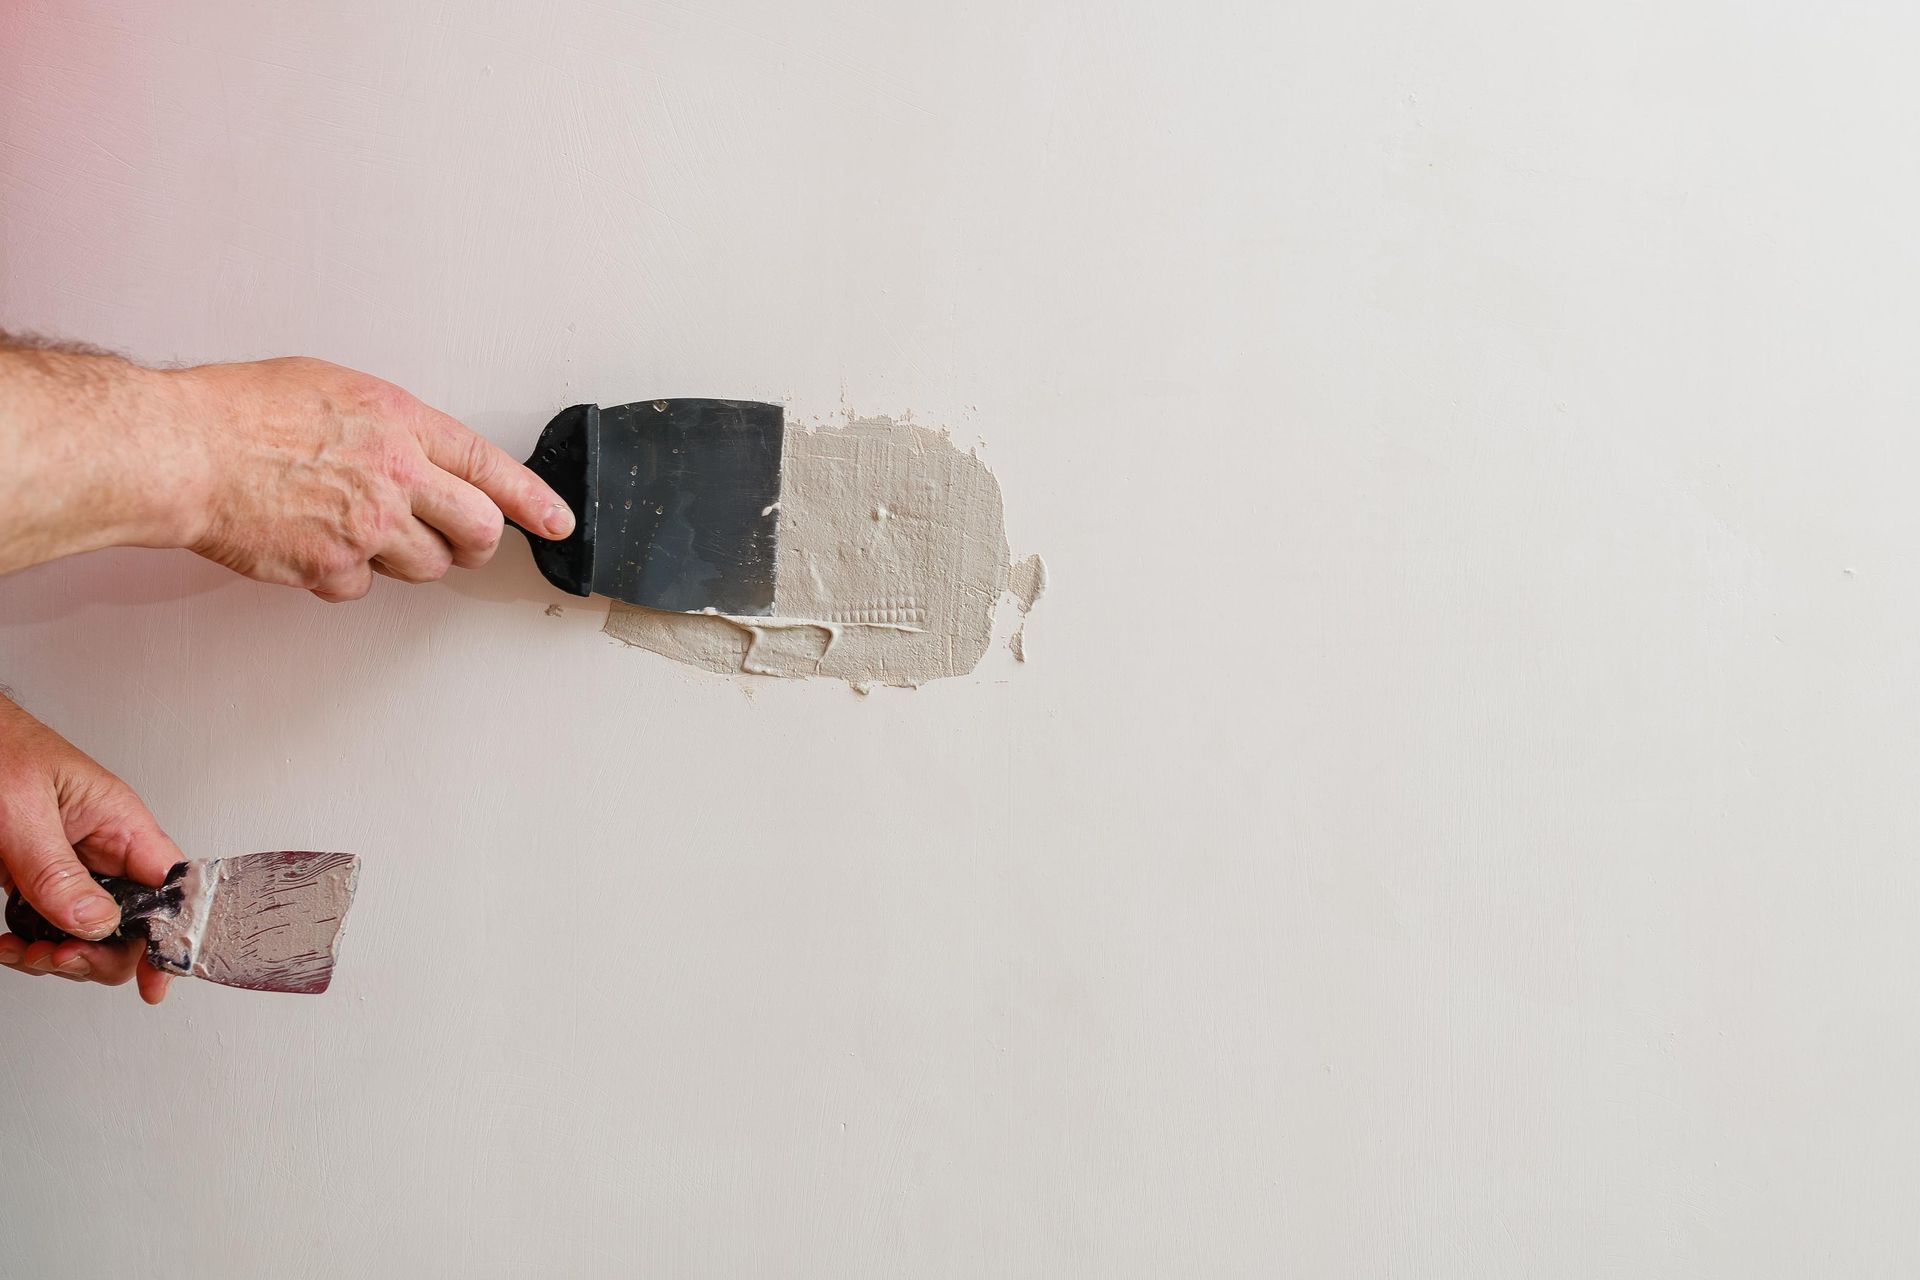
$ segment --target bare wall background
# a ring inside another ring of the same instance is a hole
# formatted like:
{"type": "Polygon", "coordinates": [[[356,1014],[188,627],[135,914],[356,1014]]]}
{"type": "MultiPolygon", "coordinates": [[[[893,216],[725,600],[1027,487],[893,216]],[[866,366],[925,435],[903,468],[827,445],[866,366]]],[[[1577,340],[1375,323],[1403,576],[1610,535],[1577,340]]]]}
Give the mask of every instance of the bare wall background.
{"type": "Polygon", "coordinates": [[[0,1238],[11,1266],[43,1276],[1770,1276],[1911,1274],[1917,1259],[1920,860],[1920,510],[1914,502],[1920,122],[1909,64],[1920,16],[1904,4],[1245,3],[814,0],[288,4],[22,0],[0,7],[0,320],[178,362],[307,352],[384,374],[520,452],[560,405],[683,393],[787,400],[797,414],[908,411],[981,447],[1005,486],[1011,543],[1053,567],[1024,668],[998,648],[975,675],[905,694],[703,676],[605,639],[599,610],[546,589],[517,541],[487,571],[334,608],[175,555],[105,553],[0,581],[0,681],[133,784],[192,853],[337,846],[367,858],[341,979],[323,1000],[269,999],[184,982],[158,1013],[123,992],[0,980],[0,1238]]]}

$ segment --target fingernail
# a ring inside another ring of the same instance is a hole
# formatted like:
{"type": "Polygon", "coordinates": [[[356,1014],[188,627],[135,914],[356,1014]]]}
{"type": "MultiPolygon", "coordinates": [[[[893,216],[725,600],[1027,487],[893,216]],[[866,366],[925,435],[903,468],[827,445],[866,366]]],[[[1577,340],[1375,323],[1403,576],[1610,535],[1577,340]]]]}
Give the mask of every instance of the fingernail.
{"type": "Polygon", "coordinates": [[[91,976],[91,965],[84,957],[73,957],[58,967],[61,972],[70,976],[83,979],[91,976]]]}
{"type": "Polygon", "coordinates": [[[566,537],[573,531],[575,521],[572,511],[563,503],[556,503],[548,508],[546,523],[548,529],[555,537],[566,537]]]}
{"type": "Polygon", "coordinates": [[[103,894],[93,894],[83,899],[74,909],[74,918],[79,927],[78,935],[89,940],[97,940],[112,932],[118,921],[119,909],[113,899],[103,894]]]}

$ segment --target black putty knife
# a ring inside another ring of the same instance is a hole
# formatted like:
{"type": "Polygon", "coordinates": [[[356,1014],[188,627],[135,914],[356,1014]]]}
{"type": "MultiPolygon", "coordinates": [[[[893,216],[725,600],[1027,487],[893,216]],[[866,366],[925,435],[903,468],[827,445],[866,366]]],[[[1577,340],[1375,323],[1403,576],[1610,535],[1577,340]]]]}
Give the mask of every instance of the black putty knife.
{"type": "MultiPolygon", "coordinates": [[[[334,967],[336,947],[357,884],[358,856],[346,853],[285,851],[177,863],[158,890],[127,879],[95,875],[94,879],[118,901],[123,912],[119,929],[103,941],[146,938],[148,962],[165,972],[253,990],[316,994],[326,991],[334,967]]],[[[7,927],[24,941],[61,941],[70,937],[40,915],[15,889],[8,899],[4,916],[7,927]]]]}
{"type": "Polygon", "coordinates": [[[577,518],[574,533],[557,543],[529,534],[536,564],[551,584],[577,595],[599,594],[659,610],[758,616],[772,613],[784,422],[781,406],[750,401],[680,398],[636,402],[607,408],[586,404],[565,408],[544,429],[527,464],[567,502],[577,518]]]}

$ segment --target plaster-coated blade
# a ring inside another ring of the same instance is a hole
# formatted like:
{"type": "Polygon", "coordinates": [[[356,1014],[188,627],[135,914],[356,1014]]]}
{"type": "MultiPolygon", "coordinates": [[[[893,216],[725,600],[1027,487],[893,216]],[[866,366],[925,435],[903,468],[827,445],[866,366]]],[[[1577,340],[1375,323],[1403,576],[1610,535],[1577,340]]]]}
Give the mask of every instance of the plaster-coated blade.
{"type": "Polygon", "coordinates": [[[358,857],[347,853],[286,851],[184,863],[168,880],[182,891],[177,912],[151,919],[149,957],[163,971],[195,976],[225,985],[256,990],[315,994],[325,991],[331,979],[337,944],[357,883],[358,857]]]}

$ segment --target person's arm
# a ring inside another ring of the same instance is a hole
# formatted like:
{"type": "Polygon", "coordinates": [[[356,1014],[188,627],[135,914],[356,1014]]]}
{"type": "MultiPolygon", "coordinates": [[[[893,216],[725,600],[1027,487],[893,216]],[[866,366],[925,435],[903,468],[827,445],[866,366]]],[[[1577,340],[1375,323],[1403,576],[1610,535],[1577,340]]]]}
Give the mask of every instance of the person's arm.
{"type": "Polygon", "coordinates": [[[387,381],[322,362],[298,358],[166,370],[146,369],[113,355],[9,340],[0,334],[0,574],[78,552],[116,545],[186,548],[260,581],[303,587],[333,602],[364,596],[376,571],[411,583],[438,579],[452,566],[475,567],[489,560],[501,536],[503,514],[524,527],[559,538],[571,531],[574,516],[543,481],[491,443],[387,381]]]}
{"type": "MultiPolygon", "coordinates": [[[[494,445],[390,383],[324,362],[297,358],[169,370],[146,369],[111,354],[0,336],[0,575],[83,551],[118,545],[189,549],[252,578],[306,589],[331,602],[364,596],[375,572],[418,583],[487,562],[499,542],[505,518],[556,539],[571,532],[574,515],[542,481],[494,445]]],[[[89,869],[158,886],[180,853],[128,786],[9,701],[0,698],[0,890],[11,885],[72,939],[55,945],[0,934],[0,964],[25,972],[117,984],[138,972],[142,997],[158,1004],[168,978],[146,964],[140,943],[99,944],[118,924],[118,906],[88,876],[89,869]]]]}

